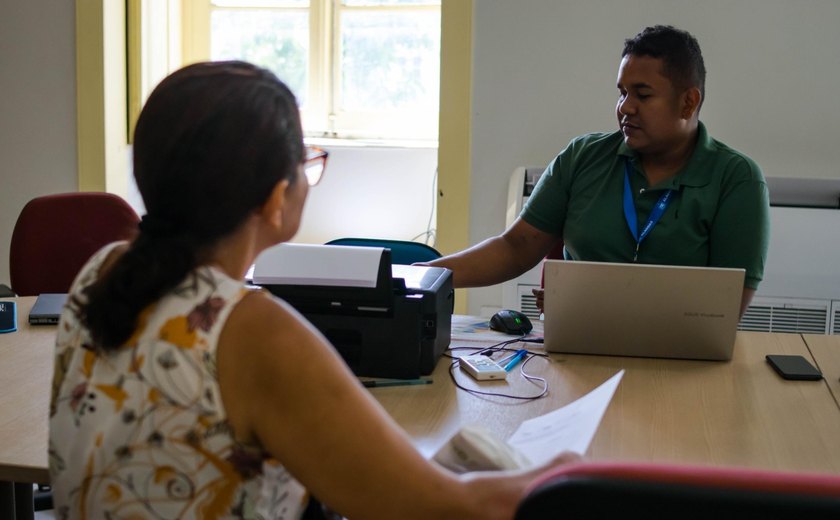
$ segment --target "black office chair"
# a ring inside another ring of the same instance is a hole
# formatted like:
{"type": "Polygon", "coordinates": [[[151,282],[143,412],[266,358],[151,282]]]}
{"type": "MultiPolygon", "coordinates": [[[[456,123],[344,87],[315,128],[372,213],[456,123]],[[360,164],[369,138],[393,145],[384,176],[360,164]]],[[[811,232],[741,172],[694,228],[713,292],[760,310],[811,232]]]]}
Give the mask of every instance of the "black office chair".
{"type": "Polygon", "coordinates": [[[359,238],[341,238],[327,242],[326,245],[354,246],[369,247],[379,247],[391,249],[391,256],[392,264],[408,265],[418,262],[427,262],[441,257],[442,255],[432,247],[422,243],[409,241],[385,239],[359,238]]]}

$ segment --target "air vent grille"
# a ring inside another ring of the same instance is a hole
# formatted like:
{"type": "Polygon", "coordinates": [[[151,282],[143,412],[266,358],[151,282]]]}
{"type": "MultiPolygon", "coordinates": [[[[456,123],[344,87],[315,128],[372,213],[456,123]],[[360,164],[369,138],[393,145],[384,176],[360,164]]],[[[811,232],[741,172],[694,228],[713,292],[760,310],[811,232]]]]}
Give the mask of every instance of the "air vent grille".
{"type": "MultiPolygon", "coordinates": [[[[749,331],[791,333],[829,334],[840,335],[840,300],[817,300],[763,297],[756,297],[745,313],[738,326],[738,330],[749,331]]],[[[530,291],[537,286],[518,285],[518,296],[519,310],[532,319],[539,319],[540,312],[536,306],[536,299],[530,291]]]]}
{"type": "Polygon", "coordinates": [[[828,327],[828,306],[798,306],[788,303],[778,305],[766,304],[768,305],[756,304],[752,305],[747,309],[737,329],[749,331],[803,333],[826,334],[828,327]]]}
{"type": "Polygon", "coordinates": [[[530,318],[533,319],[539,319],[540,312],[536,305],[536,298],[531,294],[520,294],[520,311],[530,318]]]}

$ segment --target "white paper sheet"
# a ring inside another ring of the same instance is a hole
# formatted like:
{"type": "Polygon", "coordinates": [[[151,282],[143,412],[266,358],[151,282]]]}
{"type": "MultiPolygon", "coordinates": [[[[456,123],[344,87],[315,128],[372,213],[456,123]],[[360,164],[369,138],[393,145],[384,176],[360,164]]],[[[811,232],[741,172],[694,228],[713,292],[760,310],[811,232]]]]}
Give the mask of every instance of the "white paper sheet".
{"type": "Polygon", "coordinates": [[[563,407],[538,417],[524,421],[507,442],[522,454],[535,466],[549,461],[564,451],[570,451],[583,455],[587,450],[605,412],[624,373],[623,369],[607,381],[586,395],[563,407]]]}
{"type": "Polygon", "coordinates": [[[370,288],[376,286],[378,271],[383,248],[367,247],[292,244],[284,243],[265,250],[257,259],[253,270],[253,282],[260,285],[281,284],[360,287],[370,288]]]}

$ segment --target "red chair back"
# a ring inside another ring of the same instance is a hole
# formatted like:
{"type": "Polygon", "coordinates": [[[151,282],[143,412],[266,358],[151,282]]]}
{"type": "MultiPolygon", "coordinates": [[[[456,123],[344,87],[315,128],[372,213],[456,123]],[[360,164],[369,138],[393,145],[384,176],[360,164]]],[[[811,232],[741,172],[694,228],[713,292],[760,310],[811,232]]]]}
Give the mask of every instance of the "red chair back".
{"type": "Polygon", "coordinates": [[[13,232],[10,247],[10,280],[12,289],[18,296],[29,296],[45,293],[67,293],[77,273],[88,259],[103,246],[114,241],[131,239],[136,234],[139,218],[134,210],[120,197],[107,193],[79,192],[38,197],[27,203],[20,213],[13,232]]]}
{"type": "Polygon", "coordinates": [[[603,518],[640,513],[649,518],[713,518],[722,515],[727,518],[840,518],[840,475],[828,474],[784,472],[740,468],[620,462],[610,463],[587,462],[558,468],[537,480],[520,506],[516,516],[516,520],[536,520],[556,518],[559,512],[570,518],[603,518]]]}

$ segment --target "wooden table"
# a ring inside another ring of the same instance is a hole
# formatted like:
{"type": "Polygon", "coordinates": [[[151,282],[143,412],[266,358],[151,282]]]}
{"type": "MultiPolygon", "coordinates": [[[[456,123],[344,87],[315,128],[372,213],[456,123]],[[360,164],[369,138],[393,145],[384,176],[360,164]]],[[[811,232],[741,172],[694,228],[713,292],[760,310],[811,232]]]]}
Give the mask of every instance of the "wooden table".
{"type": "Polygon", "coordinates": [[[839,407],[840,405],[840,335],[823,335],[805,334],[803,337],[812,356],[815,361],[817,366],[823,374],[824,380],[839,407]]]}
{"type": "MultiPolygon", "coordinates": [[[[840,472],[840,407],[834,397],[840,394],[840,338],[820,336],[739,332],[732,362],[712,362],[553,354],[549,360],[533,359],[525,369],[549,380],[549,397],[522,403],[498,398],[478,397],[456,389],[448,377],[448,360],[442,358],[435,371],[433,385],[371,389],[373,394],[413,439],[424,454],[430,455],[463,424],[480,423],[506,439],[524,419],[547,413],[582,396],[622,369],[627,370],[587,454],[593,459],[623,459],[745,466],[789,470],[840,472]],[[799,354],[818,364],[827,378],[822,382],[783,381],[763,360],[767,353],[799,354]]],[[[48,482],[48,411],[52,373],[55,326],[28,326],[26,318],[35,298],[18,298],[18,332],[0,335],[0,383],[3,391],[0,400],[0,480],[22,482],[48,482]]],[[[459,370],[455,375],[462,384],[525,395],[537,389],[513,371],[506,382],[477,383],[459,370]]]]}
{"type": "Polygon", "coordinates": [[[30,309],[35,300],[34,296],[15,299],[17,303],[18,332],[0,335],[0,480],[8,481],[45,483],[49,482],[47,449],[48,443],[48,415],[53,365],[53,355],[56,327],[48,325],[30,326],[27,319],[30,309]]]}
{"type": "MultiPolygon", "coordinates": [[[[836,449],[840,433],[840,408],[824,382],[784,381],[765,363],[765,354],[800,354],[813,361],[801,335],[739,332],[732,362],[714,362],[577,355],[552,355],[549,361],[534,359],[525,369],[549,380],[549,397],[525,403],[496,398],[478,397],[456,389],[448,377],[448,360],[442,359],[434,372],[432,385],[372,389],[374,396],[409,434],[424,455],[432,455],[462,424],[479,423],[506,440],[523,420],[552,411],[585,395],[620,370],[626,371],[587,454],[594,460],[617,459],[840,473],[840,450],[836,449]]],[[[535,389],[514,370],[508,377],[509,382],[476,382],[458,369],[455,375],[463,385],[527,395],[535,389]]]]}
{"type": "Polygon", "coordinates": [[[33,518],[33,483],[49,483],[47,448],[48,444],[48,414],[53,365],[53,350],[56,330],[55,326],[44,325],[30,327],[28,323],[29,310],[35,301],[35,297],[15,298],[17,306],[17,332],[0,334],[0,517],[20,520],[33,518]]]}

